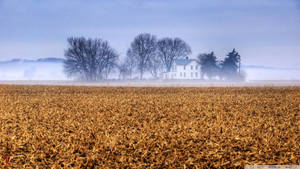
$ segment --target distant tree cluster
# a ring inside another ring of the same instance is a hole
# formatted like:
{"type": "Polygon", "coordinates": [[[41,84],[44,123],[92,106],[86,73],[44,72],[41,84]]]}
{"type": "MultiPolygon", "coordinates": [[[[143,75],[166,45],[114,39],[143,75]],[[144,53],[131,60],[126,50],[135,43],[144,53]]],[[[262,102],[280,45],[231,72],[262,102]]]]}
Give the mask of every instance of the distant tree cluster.
{"type": "Polygon", "coordinates": [[[139,79],[143,79],[144,72],[150,72],[153,78],[158,78],[159,73],[163,70],[170,71],[172,65],[175,59],[186,56],[191,53],[190,46],[182,40],[178,38],[165,38],[157,40],[156,36],[147,33],[145,34],[141,34],[137,36],[131,44],[131,45],[127,52],[127,55],[123,64],[121,64],[122,70],[122,77],[125,78],[129,76],[130,79],[133,72],[138,72],[139,76],[139,79]]]}
{"type": "Polygon", "coordinates": [[[224,60],[218,61],[217,62],[217,58],[214,53],[214,52],[209,53],[205,53],[198,55],[198,60],[201,66],[201,77],[203,80],[205,75],[208,79],[210,79],[217,78],[221,80],[236,80],[240,81],[245,80],[245,76],[244,72],[241,72],[241,58],[234,48],[232,51],[228,53],[224,60]]]}
{"type": "MultiPolygon", "coordinates": [[[[170,72],[173,65],[176,59],[184,58],[192,53],[191,49],[189,45],[180,38],[169,38],[169,37],[158,39],[153,35],[145,33],[135,37],[126,53],[126,56],[123,62],[119,63],[119,56],[115,50],[111,48],[108,42],[101,39],[87,39],[83,37],[71,37],[67,39],[69,47],[65,52],[64,70],[69,77],[75,77],[81,80],[90,81],[95,81],[108,79],[110,74],[116,70],[119,72],[119,79],[132,79],[138,77],[140,80],[144,78],[145,73],[151,74],[153,78],[157,79],[162,71],[166,72],[170,72]]],[[[240,55],[234,50],[232,50],[223,61],[218,62],[214,52],[199,54],[197,59],[201,67],[201,75],[202,79],[206,78],[210,79],[231,80],[241,79],[240,63],[241,63],[240,55]]]]}

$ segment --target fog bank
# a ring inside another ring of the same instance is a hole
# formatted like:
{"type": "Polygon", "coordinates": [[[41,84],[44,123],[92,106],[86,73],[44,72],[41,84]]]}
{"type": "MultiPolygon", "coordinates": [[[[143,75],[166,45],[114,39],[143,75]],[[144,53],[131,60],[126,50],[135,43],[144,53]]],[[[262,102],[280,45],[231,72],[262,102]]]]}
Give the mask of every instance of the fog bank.
{"type": "MultiPolygon", "coordinates": [[[[63,71],[63,63],[60,61],[34,61],[14,61],[0,62],[0,80],[4,81],[9,80],[50,80],[72,80],[67,78],[63,71]]],[[[281,81],[279,80],[289,81],[300,80],[300,69],[292,69],[274,68],[259,66],[244,66],[243,70],[246,72],[246,81],[261,80],[270,80],[281,81]]],[[[117,72],[112,76],[114,80],[118,77],[117,72]]]]}

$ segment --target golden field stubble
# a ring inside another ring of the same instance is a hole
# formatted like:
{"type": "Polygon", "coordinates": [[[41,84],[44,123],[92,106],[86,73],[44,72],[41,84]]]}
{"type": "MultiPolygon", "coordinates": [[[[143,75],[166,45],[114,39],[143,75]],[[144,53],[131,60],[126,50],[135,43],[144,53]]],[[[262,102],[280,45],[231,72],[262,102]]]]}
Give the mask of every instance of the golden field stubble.
{"type": "Polygon", "coordinates": [[[162,167],[182,168],[187,167],[222,167],[237,166],[242,167],[246,164],[300,164],[300,139],[299,135],[300,117],[299,110],[300,96],[299,87],[256,87],[192,88],[171,88],[97,87],[73,87],[0,85],[0,166],[5,168],[5,158],[9,157],[9,166],[19,168],[44,167],[81,167],[94,168],[105,167],[109,168],[122,167],[151,167],[155,168],[162,167]]]}

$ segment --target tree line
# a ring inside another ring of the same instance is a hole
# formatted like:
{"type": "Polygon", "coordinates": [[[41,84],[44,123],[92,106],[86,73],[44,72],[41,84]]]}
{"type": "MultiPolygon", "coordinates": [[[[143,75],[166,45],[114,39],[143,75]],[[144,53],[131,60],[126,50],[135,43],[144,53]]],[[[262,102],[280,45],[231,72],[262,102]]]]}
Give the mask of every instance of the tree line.
{"type": "MultiPolygon", "coordinates": [[[[186,42],[179,38],[167,38],[157,39],[156,36],[148,33],[144,33],[135,37],[126,53],[126,56],[123,62],[119,63],[119,54],[111,47],[107,41],[98,38],[94,39],[81,37],[71,37],[67,39],[68,47],[65,52],[64,71],[69,77],[75,77],[81,80],[90,81],[95,81],[108,79],[110,74],[116,71],[119,71],[119,79],[133,79],[134,75],[138,75],[139,79],[143,79],[145,74],[146,73],[150,73],[156,80],[161,72],[170,72],[171,69],[176,59],[184,58],[192,53],[190,46],[186,42]]],[[[226,58],[222,61],[218,61],[213,52],[209,53],[203,53],[198,55],[197,61],[200,65],[201,75],[202,79],[209,78],[207,79],[233,80],[242,79],[240,68],[241,60],[240,56],[234,48],[233,51],[228,53],[226,58]]]]}

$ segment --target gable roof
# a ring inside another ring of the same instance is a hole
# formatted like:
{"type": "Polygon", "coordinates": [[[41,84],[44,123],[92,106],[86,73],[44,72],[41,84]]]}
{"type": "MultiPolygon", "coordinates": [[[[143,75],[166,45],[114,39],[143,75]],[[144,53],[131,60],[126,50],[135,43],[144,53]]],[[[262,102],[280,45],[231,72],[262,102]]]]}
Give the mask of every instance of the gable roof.
{"type": "Polygon", "coordinates": [[[194,59],[176,59],[175,61],[176,65],[187,65],[191,63],[193,61],[197,61],[194,59]]]}

